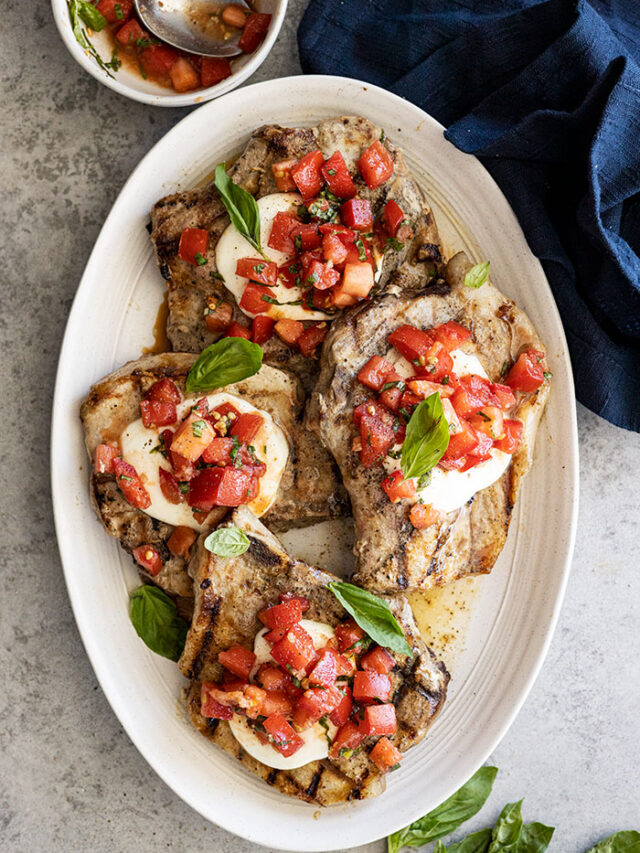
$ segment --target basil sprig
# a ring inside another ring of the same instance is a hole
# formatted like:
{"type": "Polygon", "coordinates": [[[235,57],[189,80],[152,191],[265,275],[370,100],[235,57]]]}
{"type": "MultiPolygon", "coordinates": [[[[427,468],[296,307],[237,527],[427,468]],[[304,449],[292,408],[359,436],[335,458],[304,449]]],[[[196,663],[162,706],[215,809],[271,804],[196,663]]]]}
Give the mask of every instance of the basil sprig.
{"type": "Polygon", "coordinates": [[[179,615],[175,604],[170,597],[157,587],[150,585],[144,585],[134,590],[130,598],[130,619],[138,635],[151,650],[160,655],[174,661],[179,659],[183,651],[189,626],[179,615]]]}
{"type": "Polygon", "coordinates": [[[361,628],[379,645],[392,650],[400,654],[410,655],[412,651],[405,638],[403,630],[393,615],[386,601],[361,588],[346,582],[331,582],[328,587],[344,608],[354,619],[361,628]]]}
{"type": "Polygon", "coordinates": [[[401,462],[402,473],[404,478],[421,477],[437,465],[448,447],[450,434],[448,424],[444,416],[440,395],[436,392],[428,397],[417,406],[407,425],[406,436],[402,447],[401,462]]]}
{"type": "Polygon", "coordinates": [[[220,528],[211,533],[205,540],[204,545],[207,550],[216,555],[225,558],[243,555],[250,548],[250,541],[244,532],[235,526],[230,526],[220,528]]]}
{"type": "Polygon", "coordinates": [[[241,233],[262,256],[266,258],[260,243],[260,216],[257,202],[251,194],[233,182],[226,172],[226,163],[221,163],[215,168],[214,182],[223,203],[235,228],[241,233]]]}
{"type": "Polygon", "coordinates": [[[466,853],[485,853],[491,840],[491,836],[492,832],[490,827],[468,835],[460,841],[446,847],[439,841],[434,849],[434,853],[466,853]]]}
{"type": "Polygon", "coordinates": [[[494,767],[481,767],[461,788],[434,810],[405,828],[388,836],[388,853],[396,853],[402,846],[413,847],[421,846],[451,833],[480,810],[490,793],[498,770],[494,767]]]}
{"type": "Polygon", "coordinates": [[[97,32],[101,31],[107,24],[107,20],[92,3],[87,0],[78,0],[77,4],[79,17],[84,21],[84,23],[92,29],[97,32]]]}
{"type": "Polygon", "coordinates": [[[121,62],[118,58],[115,49],[109,62],[105,62],[96,49],[83,26],[83,23],[95,31],[100,31],[107,25],[107,21],[94,5],[86,0],[67,0],[68,9],[72,28],[76,40],[84,50],[90,54],[110,78],[115,79],[110,71],[116,71],[121,67],[121,62]]]}
{"type": "Polygon", "coordinates": [[[189,372],[186,381],[186,389],[188,393],[198,393],[208,391],[238,382],[258,372],[261,368],[263,353],[260,346],[243,338],[230,337],[221,339],[203,350],[189,372]]]}
{"type": "Polygon", "coordinates": [[[640,850],[640,832],[633,830],[623,830],[617,832],[605,839],[604,839],[588,850],[586,853],[638,853],[640,850]]]}
{"type": "Polygon", "coordinates": [[[465,274],[464,285],[471,288],[476,289],[482,286],[488,280],[490,269],[490,262],[487,261],[474,266],[465,274]]]}

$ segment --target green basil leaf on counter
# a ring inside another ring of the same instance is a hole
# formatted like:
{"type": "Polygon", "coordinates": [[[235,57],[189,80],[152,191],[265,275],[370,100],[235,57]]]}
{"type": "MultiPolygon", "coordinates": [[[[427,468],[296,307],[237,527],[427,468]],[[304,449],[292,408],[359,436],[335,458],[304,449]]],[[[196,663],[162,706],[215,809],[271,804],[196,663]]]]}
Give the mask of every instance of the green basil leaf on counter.
{"type": "Polygon", "coordinates": [[[404,632],[391,611],[386,601],[361,588],[346,582],[332,582],[328,586],[338,600],[357,623],[378,645],[388,648],[400,654],[410,655],[412,651],[404,636],[404,632]]]}
{"type": "Polygon", "coordinates": [[[515,853],[544,853],[547,849],[549,845],[555,829],[538,822],[532,822],[534,823],[524,824],[515,849],[515,853]]]}
{"type": "Polygon", "coordinates": [[[157,587],[150,585],[144,585],[134,590],[130,598],[130,619],[138,635],[153,652],[176,662],[182,654],[189,626],[179,615],[175,604],[170,597],[157,587]]]}
{"type": "Polygon", "coordinates": [[[492,831],[492,840],[487,853],[496,853],[507,850],[514,851],[516,843],[519,839],[523,824],[521,812],[521,808],[523,800],[505,805],[492,831]]]}
{"type": "Polygon", "coordinates": [[[78,0],[78,13],[83,22],[92,29],[97,32],[101,31],[107,24],[107,20],[89,0],[78,0]]]}
{"type": "Polygon", "coordinates": [[[490,262],[486,260],[486,262],[475,265],[465,274],[464,282],[464,286],[476,289],[482,286],[488,280],[490,269],[490,262]]]}
{"type": "Polygon", "coordinates": [[[617,832],[598,843],[589,849],[586,853],[640,853],[640,832],[633,830],[623,830],[617,832]]]}
{"type": "Polygon", "coordinates": [[[230,557],[239,556],[245,553],[250,547],[250,541],[244,532],[235,526],[219,528],[210,534],[205,540],[204,545],[207,550],[216,555],[225,558],[230,557]]]}
{"type": "Polygon", "coordinates": [[[226,172],[226,163],[220,163],[215,170],[214,183],[234,226],[251,244],[265,258],[260,242],[260,217],[258,205],[254,197],[248,192],[233,182],[226,172]]]}
{"type": "Polygon", "coordinates": [[[446,847],[446,853],[486,853],[491,841],[491,829],[487,828],[470,834],[458,842],[446,847]]]}
{"type": "Polygon", "coordinates": [[[432,394],[417,406],[407,425],[406,436],[402,447],[401,466],[404,478],[421,477],[435,467],[444,454],[448,446],[450,436],[448,424],[444,416],[441,399],[437,392],[432,394]]]}
{"type": "Polygon", "coordinates": [[[480,810],[490,793],[498,770],[494,767],[481,767],[461,788],[434,810],[405,828],[388,836],[388,853],[396,853],[402,846],[413,847],[421,846],[451,833],[480,810]]]}
{"type": "Polygon", "coordinates": [[[230,337],[221,339],[208,347],[202,352],[190,370],[186,382],[186,389],[188,393],[194,392],[198,393],[213,390],[242,380],[253,375],[259,371],[262,364],[263,351],[259,345],[241,338],[230,337]]]}
{"type": "Polygon", "coordinates": [[[432,853],[447,853],[446,849],[444,845],[439,839],[433,849],[432,853]]]}

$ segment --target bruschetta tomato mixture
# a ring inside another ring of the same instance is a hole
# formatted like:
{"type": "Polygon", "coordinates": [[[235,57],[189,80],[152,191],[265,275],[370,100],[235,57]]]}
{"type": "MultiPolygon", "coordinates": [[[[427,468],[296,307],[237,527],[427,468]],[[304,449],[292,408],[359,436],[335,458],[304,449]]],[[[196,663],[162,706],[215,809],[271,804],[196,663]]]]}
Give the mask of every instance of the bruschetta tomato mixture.
{"type": "Polygon", "coordinates": [[[319,723],[324,733],[320,735],[329,741],[326,754],[333,758],[349,758],[363,746],[370,750],[369,757],[382,772],[394,768],[403,756],[389,738],[397,729],[391,672],[395,664],[393,657],[383,648],[374,644],[352,618],[339,624],[326,644],[316,649],[312,635],[304,628],[303,616],[309,607],[307,598],[286,594],[280,596],[279,603],[266,608],[257,615],[268,631],[263,635],[270,648],[270,660],[260,663],[253,651],[243,646],[235,645],[217,655],[224,672],[219,682],[203,682],[201,690],[201,713],[206,718],[231,721],[235,715],[241,715],[261,744],[268,745],[286,758],[294,756],[305,744],[304,733],[319,723]]]}
{"type": "MultiPolygon", "coordinates": [[[[262,345],[274,332],[290,346],[298,349],[306,356],[312,356],[327,334],[327,322],[321,322],[305,327],[300,320],[287,318],[276,320],[268,315],[272,305],[290,306],[298,305],[308,312],[322,312],[329,315],[367,299],[374,287],[379,258],[389,247],[397,249],[414,235],[411,226],[397,202],[388,200],[380,217],[375,222],[370,199],[359,196],[355,182],[340,151],[325,159],[319,148],[301,158],[274,163],[272,169],[277,189],[282,193],[295,193],[300,202],[296,210],[276,212],[266,246],[283,255],[287,260],[279,264],[265,257],[249,256],[237,260],[235,273],[246,281],[238,306],[253,318],[251,327],[232,321],[232,304],[219,299],[207,307],[205,322],[211,332],[244,337],[262,345]],[[282,302],[274,298],[274,289],[279,284],[301,298],[282,302]]],[[[364,151],[356,166],[368,189],[377,189],[393,176],[394,162],[381,141],[376,141],[364,151]]],[[[180,233],[179,258],[196,266],[207,263],[209,235],[206,229],[187,228],[180,233]]]]}
{"type": "MultiPolygon", "coordinates": [[[[496,383],[483,376],[478,362],[478,372],[454,373],[455,351],[471,337],[470,330],[453,320],[426,331],[409,325],[402,325],[387,337],[392,349],[386,357],[372,356],[358,373],[358,381],[377,394],[356,407],[352,416],[357,432],[352,448],[359,453],[361,464],[367,468],[384,465],[389,469],[388,458],[400,460],[407,424],[419,403],[435,393],[439,395],[444,416],[449,426],[449,444],[437,467],[447,471],[467,472],[491,460],[495,450],[512,455],[520,444],[523,423],[509,416],[517,403],[515,392],[532,393],[545,382],[546,369],[544,353],[533,350],[524,351],[505,374],[504,383],[496,383]],[[393,351],[412,367],[413,375],[400,375],[393,351]]],[[[392,502],[407,499],[411,504],[409,518],[416,529],[424,529],[439,520],[440,511],[420,499],[420,483],[413,478],[405,479],[397,461],[397,468],[382,480],[382,487],[392,502]]]]}
{"type": "MultiPolygon", "coordinates": [[[[180,93],[213,86],[233,74],[232,61],[227,58],[202,56],[181,51],[167,44],[148,32],[136,15],[133,0],[99,0],[94,6],[99,16],[92,16],[92,25],[108,32],[113,41],[114,56],[109,67],[116,70],[124,59],[131,70],[137,70],[141,76],[180,93]]],[[[205,31],[214,31],[217,38],[224,39],[240,32],[239,47],[243,54],[253,53],[263,41],[271,21],[271,15],[252,12],[239,5],[219,3],[219,8],[204,9],[196,23],[205,31]]]]}

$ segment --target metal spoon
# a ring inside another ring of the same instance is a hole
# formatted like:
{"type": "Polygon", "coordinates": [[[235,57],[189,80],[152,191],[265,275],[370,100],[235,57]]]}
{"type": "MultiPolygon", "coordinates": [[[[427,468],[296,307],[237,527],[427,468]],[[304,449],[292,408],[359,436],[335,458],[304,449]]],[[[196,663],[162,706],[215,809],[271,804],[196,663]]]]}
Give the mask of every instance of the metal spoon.
{"type": "MultiPolygon", "coordinates": [[[[145,26],[158,38],[177,48],[192,53],[217,57],[228,57],[238,55],[241,51],[238,46],[241,30],[228,28],[220,24],[219,15],[227,3],[204,0],[134,0],[137,12],[145,26]],[[217,14],[217,23],[211,16],[217,14]],[[206,26],[210,21],[212,26],[206,26]],[[229,37],[224,37],[226,31],[229,37]]],[[[245,0],[231,0],[232,4],[251,11],[245,0]]]]}

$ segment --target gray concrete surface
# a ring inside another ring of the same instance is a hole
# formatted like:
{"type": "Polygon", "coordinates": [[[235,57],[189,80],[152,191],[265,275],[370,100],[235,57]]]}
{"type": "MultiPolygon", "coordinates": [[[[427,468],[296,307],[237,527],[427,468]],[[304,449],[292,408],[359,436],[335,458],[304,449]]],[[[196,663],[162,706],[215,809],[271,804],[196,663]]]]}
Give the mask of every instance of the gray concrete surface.
{"type": "MultiPolygon", "coordinates": [[[[246,853],[252,846],[200,818],[159,780],[126,737],[98,686],[79,639],[64,586],[51,515],[48,474],[50,409],[57,357],[69,308],[85,263],[102,222],[127,175],[150,146],[184,115],[184,111],[165,111],[123,100],[87,76],[70,58],[56,32],[46,0],[4,0],[2,11],[0,62],[2,84],[2,241],[1,384],[4,425],[1,447],[2,598],[0,624],[0,843],[1,851],[207,851],[246,853]]],[[[640,436],[618,430],[580,408],[582,491],[578,544],[564,608],[546,664],[521,713],[491,760],[502,769],[491,799],[471,829],[492,821],[504,803],[525,796],[525,817],[558,826],[551,851],[577,853],[617,828],[640,828],[640,678],[640,569],[638,565],[640,436]]],[[[293,0],[280,40],[254,80],[299,72],[294,32],[306,0],[293,0]]],[[[380,841],[361,850],[382,853],[380,841]]]]}

